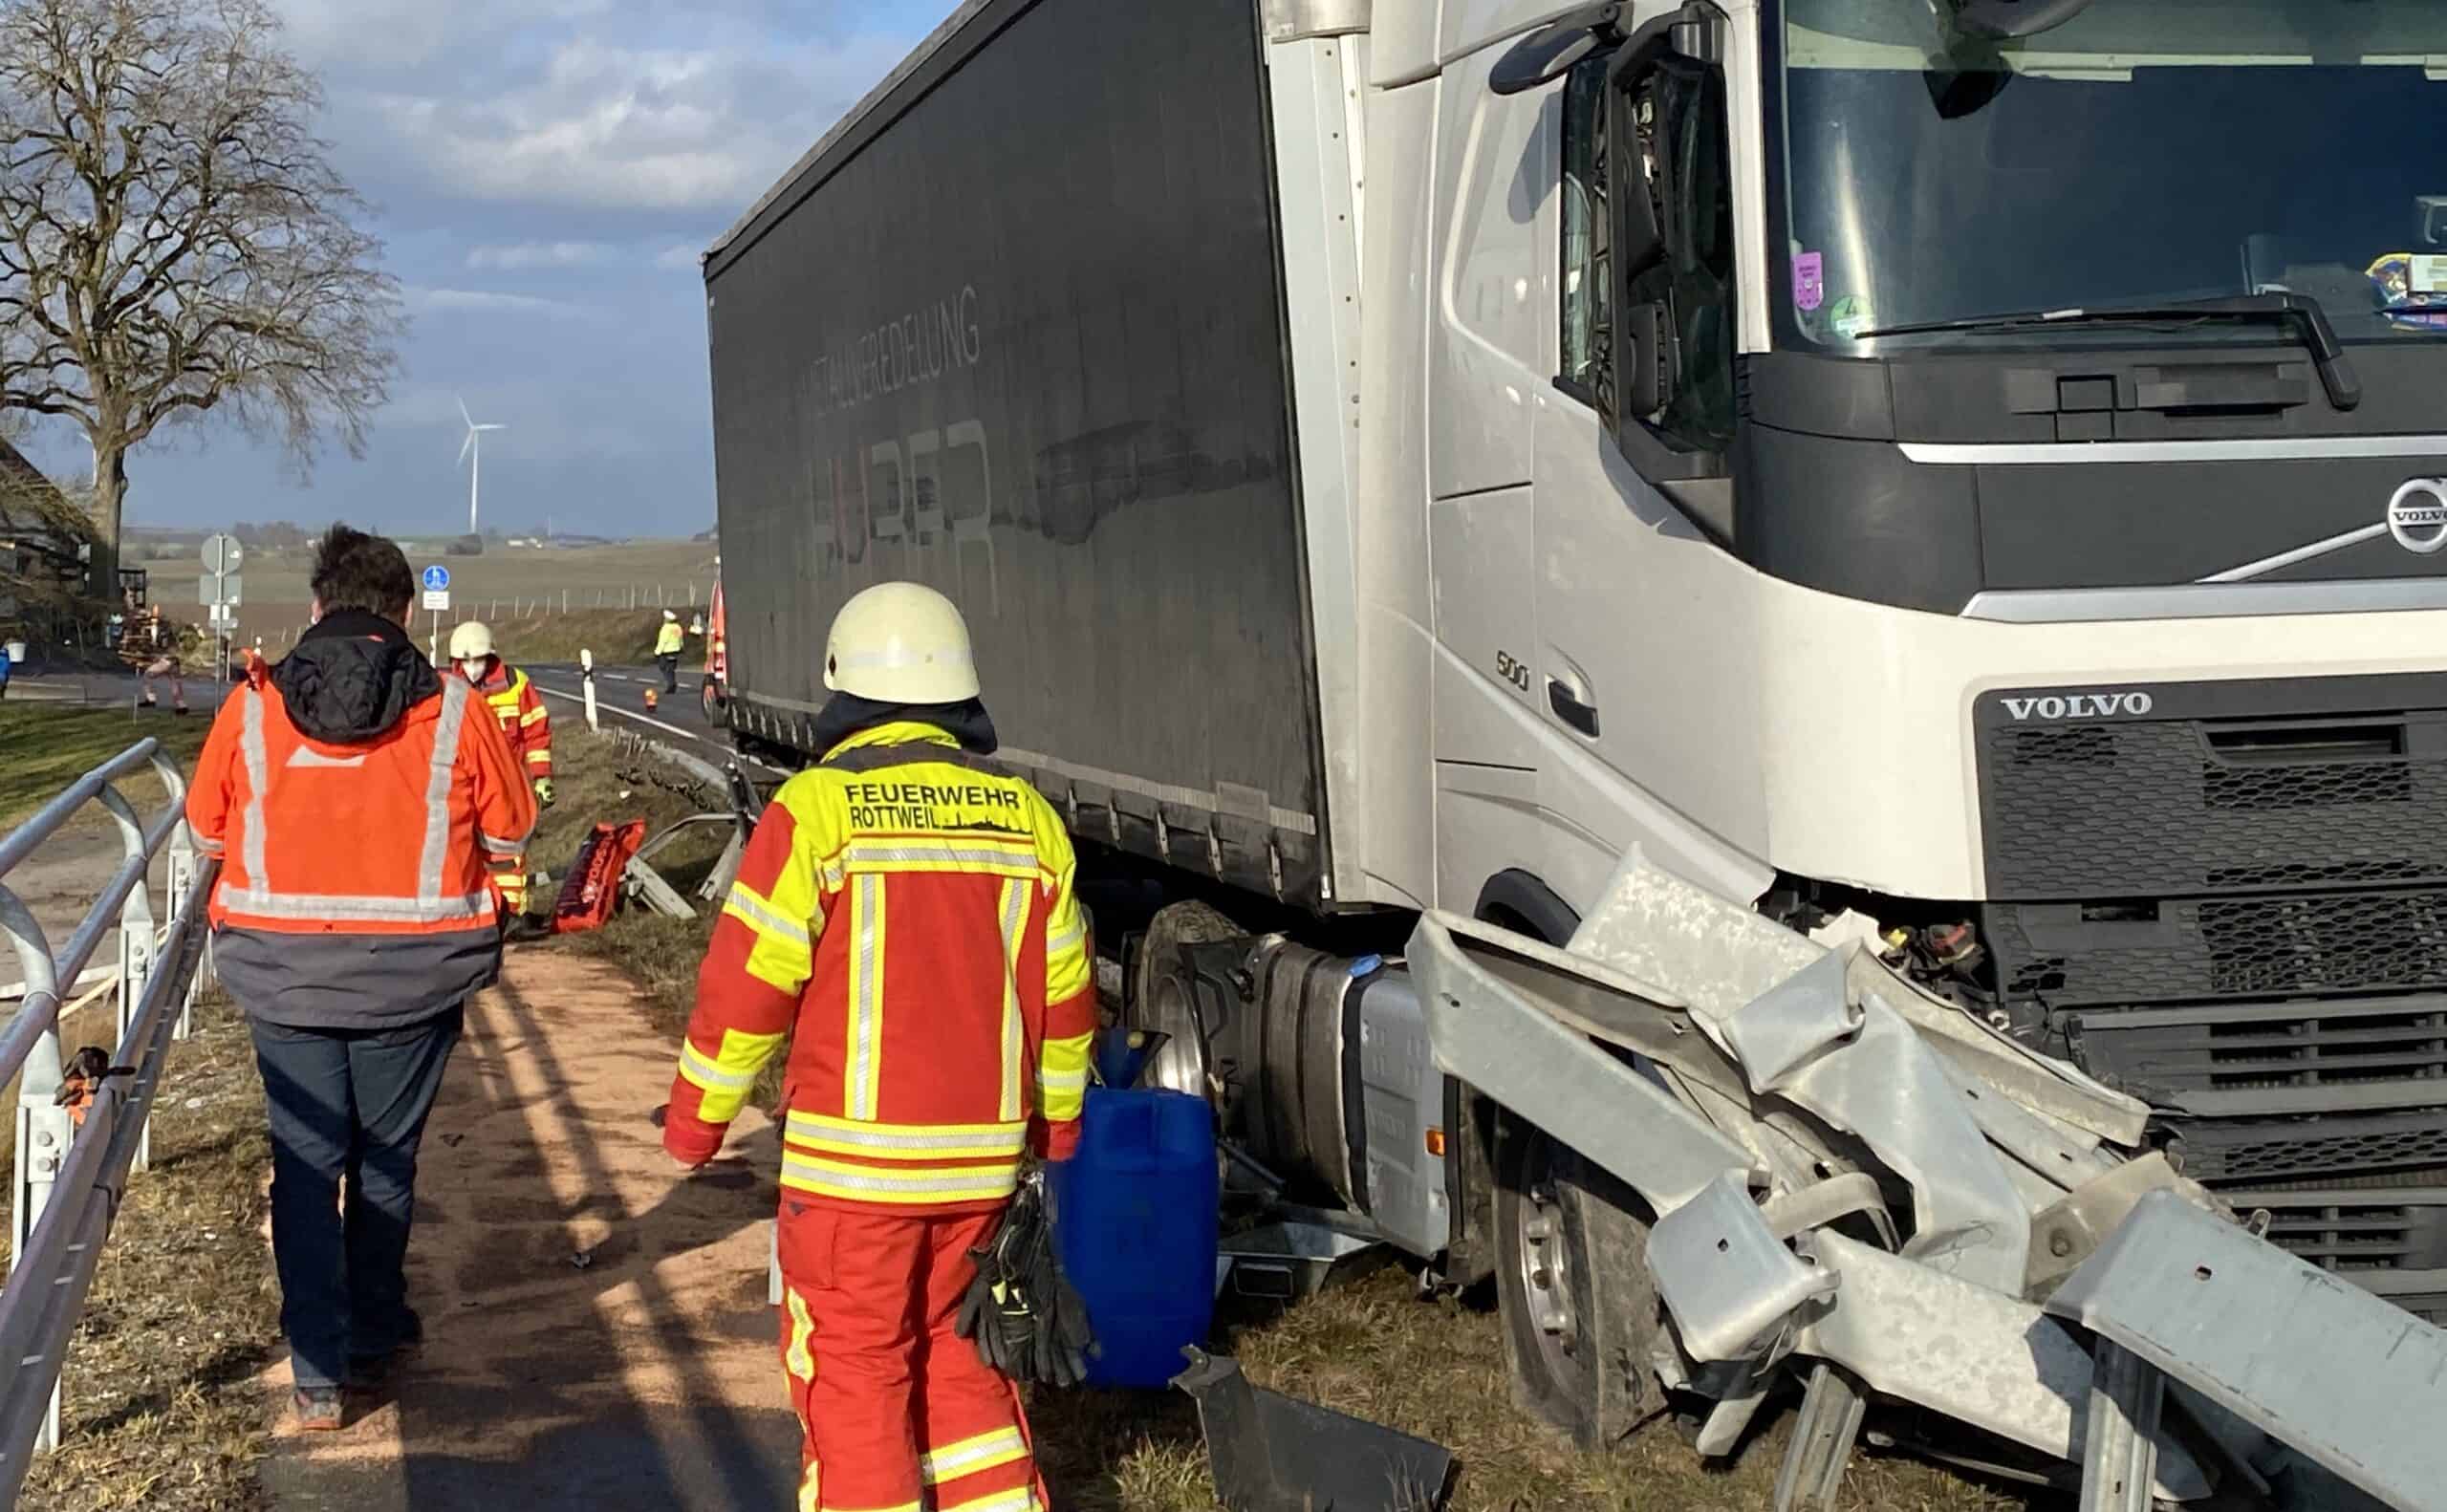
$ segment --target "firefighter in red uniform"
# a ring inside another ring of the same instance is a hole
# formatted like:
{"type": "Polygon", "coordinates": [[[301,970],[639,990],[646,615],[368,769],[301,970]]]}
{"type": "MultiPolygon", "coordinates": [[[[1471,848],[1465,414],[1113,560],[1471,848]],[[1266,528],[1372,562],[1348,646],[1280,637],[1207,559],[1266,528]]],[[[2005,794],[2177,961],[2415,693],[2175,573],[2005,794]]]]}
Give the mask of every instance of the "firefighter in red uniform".
{"type": "Polygon", "coordinates": [[[709,947],[665,1122],[665,1149],[692,1171],[713,1157],[763,1066],[790,1041],[779,1247],[785,1288],[782,1356],[805,1434],[802,1512],[1038,1512],[1046,1505],[1015,1389],[955,1332],[956,1312],[1030,1153],[1061,1160],[1075,1147],[1095,1016],[1090,940],[1073,891],[1074,854],[1056,812],[1032,788],[981,760],[996,748],[961,616],[947,598],[917,584],[886,583],[858,594],[837,615],[826,651],[827,704],[816,724],[825,761],[784,785],[757,826],[709,947]]]}
{"type": "MultiPolygon", "coordinates": [[[[491,631],[484,622],[469,620],[457,625],[450,637],[449,655],[458,671],[484,700],[499,723],[533,789],[539,807],[549,808],[554,802],[550,716],[542,697],[527,675],[500,659],[491,631]]],[[[501,892],[513,926],[527,915],[529,880],[523,856],[505,860],[494,872],[494,884],[501,892]]]]}

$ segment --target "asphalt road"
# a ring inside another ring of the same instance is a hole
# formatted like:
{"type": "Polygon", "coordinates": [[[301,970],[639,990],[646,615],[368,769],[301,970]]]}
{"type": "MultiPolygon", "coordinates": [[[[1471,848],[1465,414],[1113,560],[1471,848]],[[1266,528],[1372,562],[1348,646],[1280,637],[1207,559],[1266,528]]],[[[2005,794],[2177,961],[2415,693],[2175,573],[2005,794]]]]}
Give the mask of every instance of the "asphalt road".
{"type": "MultiPolygon", "coordinates": [[[[725,730],[704,721],[701,699],[702,675],[683,670],[679,695],[660,697],[658,708],[649,714],[644,707],[644,695],[650,686],[660,693],[660,676],[656,668],[596,666],[595,677],[598,718],[607,722],[624,722],[690,743],[684,749],[718,764],[737,754],[725,730]]],[[[583,704],[582,674],[574,664],[521,664],[547,701],[567,717],[583,704]]],[[[787,776],[796,769],[749,757],[752,778],[762,771],[769,779],[787,776]]]]}
{"type": "MultiPolygon", "coordinates": [[[[617,718],[726,753],[730,745],[723,731],[705,722],[702,710],[699,678],[683,672],[679,693],[660,698],[660,706],[649,713],[643,697],[650,688],[660,693],[661,677],[656,668],[596,666],[595,677],[598,717],[617,718]]],[[[554,705],[583,704],[582,673],[574,664],[521,663],[522,668],[554,705]]]]}

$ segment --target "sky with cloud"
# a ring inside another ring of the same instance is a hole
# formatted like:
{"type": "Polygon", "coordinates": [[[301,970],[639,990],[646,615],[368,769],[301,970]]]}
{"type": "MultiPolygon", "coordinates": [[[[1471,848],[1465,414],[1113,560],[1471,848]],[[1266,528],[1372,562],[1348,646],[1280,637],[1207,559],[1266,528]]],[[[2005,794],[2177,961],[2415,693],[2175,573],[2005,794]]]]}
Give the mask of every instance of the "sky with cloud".
{"type": "MultiPolygon", "coordinates": [[[[700,252],[949,11],[955,0],[273,0],[288,22],[288,47],[323,76],[328,100],[324,131],[338,167],[372,203],[411,321],[399,376],[361,462],[336,448],[316,460],[305,483],[278,452],[219,427],[202,427],[143,449],[131,461],[131,522],[196,527],[285,517],[314,524],[338,517],[400,530],[434,530],[466,514],[460,396],[478,420],[507,426],[484,443],[484,516],[512,532],[544,525],[618,534],[690,534],[709,527],[715,515],[700,252]]],[[[51,436],[36,455],[65,476],[87,464],[82,448],[51,436]]]]}

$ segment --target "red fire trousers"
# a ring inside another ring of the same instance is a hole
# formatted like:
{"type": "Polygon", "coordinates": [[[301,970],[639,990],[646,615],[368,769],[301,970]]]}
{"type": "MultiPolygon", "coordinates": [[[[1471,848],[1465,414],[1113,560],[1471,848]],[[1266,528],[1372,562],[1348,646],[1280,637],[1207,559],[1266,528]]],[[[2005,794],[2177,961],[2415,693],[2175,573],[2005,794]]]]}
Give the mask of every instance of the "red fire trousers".
{"type": "Polygon", "coordinates": [[[1049,1503],[1032,1459],[1027,1425],[1014,1386],[982,1361],[973,1344],[953,1332],[958,1307],[975,1273],[968,1251],[984,1247],[999,1224],[1000,1213],[942,1216],[832,1205],[785,1196],[778,1238],[784,1284],[782,1349],[792,1399],[804,1432],[800,1512],[1041,1512],[1049,1503]]]}

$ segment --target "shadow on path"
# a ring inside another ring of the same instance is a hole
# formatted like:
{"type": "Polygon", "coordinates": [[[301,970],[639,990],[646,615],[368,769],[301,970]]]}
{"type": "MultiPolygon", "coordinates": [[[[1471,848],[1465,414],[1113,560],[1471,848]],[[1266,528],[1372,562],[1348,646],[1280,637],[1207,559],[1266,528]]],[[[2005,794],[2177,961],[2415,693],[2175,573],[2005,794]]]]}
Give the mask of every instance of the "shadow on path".
{"type": "Polygon", "coordinates": [[[648,1026],[626,981],[609,967],[552,950],[513,954],[502,986],[480,997],[430,1125],[420,1180],[419,1228],[410,1265],[411,1294],[426,1320],[427,1344],[396,1372],[387,1401],[369,1401],[347,1432],[312,1440],[283,1434],[266,1478],[275,1512],[424,1512],[498,1507],[523,1512],[787,1508],[794,1496],[798,1429],[786,1405],[766,1289],[777,1134],[750,1112],[725,1158],[693,1180],[679,1179],[646,1116],[668,1093],[672,1048],[648,1026]]]}

